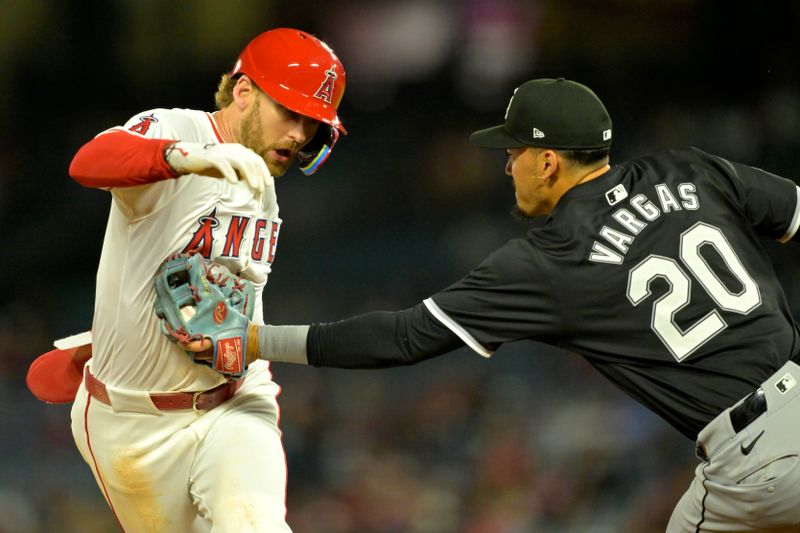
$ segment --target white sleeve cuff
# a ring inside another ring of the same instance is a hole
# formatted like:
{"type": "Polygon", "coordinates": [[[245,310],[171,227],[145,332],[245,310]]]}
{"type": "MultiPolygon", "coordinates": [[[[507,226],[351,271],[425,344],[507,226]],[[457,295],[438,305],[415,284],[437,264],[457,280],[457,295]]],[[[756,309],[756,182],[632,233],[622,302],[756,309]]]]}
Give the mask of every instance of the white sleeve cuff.
{"type": "Polygon", "coordinates": [[[796,188],[796,206],[795,210],[794,215],[785,235],[778,240],[782,243],[785,243],[792,239],[797,232],[800,225],[800,186],[796,188]]]}
{"type": "Polygon", "coordinates": [[[445,313],[438,306],[431,298],[427,298],[423,302],[426,307],[436,319],[455,334],[469,347],[483,357],[488,358],[492,356],[494,352],[489,350],[482,345],[468,332],[445,313]]]}

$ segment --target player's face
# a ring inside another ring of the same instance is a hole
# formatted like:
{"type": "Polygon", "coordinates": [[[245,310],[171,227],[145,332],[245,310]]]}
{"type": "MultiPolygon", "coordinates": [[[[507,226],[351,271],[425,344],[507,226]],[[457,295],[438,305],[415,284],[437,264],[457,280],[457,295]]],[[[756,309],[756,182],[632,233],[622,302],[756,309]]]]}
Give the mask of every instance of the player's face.
{"type": "Polygon", "coordinates": [[[515,191],[516,205],[516,210],[518,214],[528,217],[532,217],[549,213],[550,207],[547,196],[549,189],[545,181],[540,179],[539,164],[537,157],[541,150],[527,147],[521,148],[511,148],[507,150],[508,159],[505,170],[507,175],[512,176],[515,191]]]}
{"type": "Polygon", "coordinates": [[[294,160],[297,153],[316,133],[320,122],[293,112],[282,106],[263,93],[257,93],[253,102],[241,119],[239,135],[240,142],[260,155],[265,161],[272,175],[276,177],[284,174],[294,160]]]}

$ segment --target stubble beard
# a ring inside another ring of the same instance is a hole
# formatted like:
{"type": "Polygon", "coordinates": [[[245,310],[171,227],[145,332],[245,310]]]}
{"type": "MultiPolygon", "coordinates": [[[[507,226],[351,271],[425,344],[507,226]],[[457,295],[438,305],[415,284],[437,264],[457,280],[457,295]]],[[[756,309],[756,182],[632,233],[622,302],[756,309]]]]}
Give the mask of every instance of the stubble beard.
{"type": "Polygon", "coordinates": [[[260,103],[257,99],[255,103],[247,114],[243,116],[240,125],[239,137],[243,145],[252,150],[264,160],[272,176],[277,177],[283,175],[291,164],[292,160],[284,164],[275,161],[271,161],[268,154],[273,147],[263,145],[261,139],[263,139],[263,125],[260,119],[259,109],[260,103]]]}
{"type": "MultiPolygon", "coordinates": [[[[538,219],[541,215],[527,212],[522,209],[517,201],[510,210],[510,214],[515,221],[524,223],[528,224],[538,219]]],[[[517,188],[515,183],[512,178],[512,187],[515,192],[515,197],[517,188]]]]}
{"type": "Polygon", "coordinates": [[[520,208],[518,204],[515,204],[510,211],[511,216],[518,222],[529,222],[536,219],[537,215],[527,213],[520,208]]]}
{"type": "MultiPolygon", "coordinates": [[[[519,203],[515,203],[511,209],[510,213],[513,219],[519,222],[529,222],[537,217],[536,216],[525,212],[519,205],[519,203]]],[[[516,193],[516,185],[512,179],[512,187],[516,193]]]]}

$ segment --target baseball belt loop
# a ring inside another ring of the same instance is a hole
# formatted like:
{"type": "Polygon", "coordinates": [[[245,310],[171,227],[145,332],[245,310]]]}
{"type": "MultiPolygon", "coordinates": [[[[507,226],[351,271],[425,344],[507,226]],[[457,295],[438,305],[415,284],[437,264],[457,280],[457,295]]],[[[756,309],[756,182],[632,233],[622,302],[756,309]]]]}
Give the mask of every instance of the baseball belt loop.
{"type": "Polygon", "coordinates": [[[198,414],[202,414],[201,410],[197,405],[199,397],[204,391],[198,391],[193,393],[192,398],[192,408],[194,412],[198,414]]]}

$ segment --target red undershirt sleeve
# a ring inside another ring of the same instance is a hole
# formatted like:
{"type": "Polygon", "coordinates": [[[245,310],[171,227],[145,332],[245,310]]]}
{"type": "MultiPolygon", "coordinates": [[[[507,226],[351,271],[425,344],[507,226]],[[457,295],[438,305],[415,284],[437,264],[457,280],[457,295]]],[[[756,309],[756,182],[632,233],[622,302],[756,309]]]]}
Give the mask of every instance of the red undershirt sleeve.
{"type": "Polygon", "coordinates": [[[150,139],[133,134],[123,130],[117,130],[99,135],[80,148],[74,157],[69,169],[70,176],[83,186],[95,188],[130,187],[179,177],[164,160],[164,147],[176,141],[169,139],[150,139]]]}

